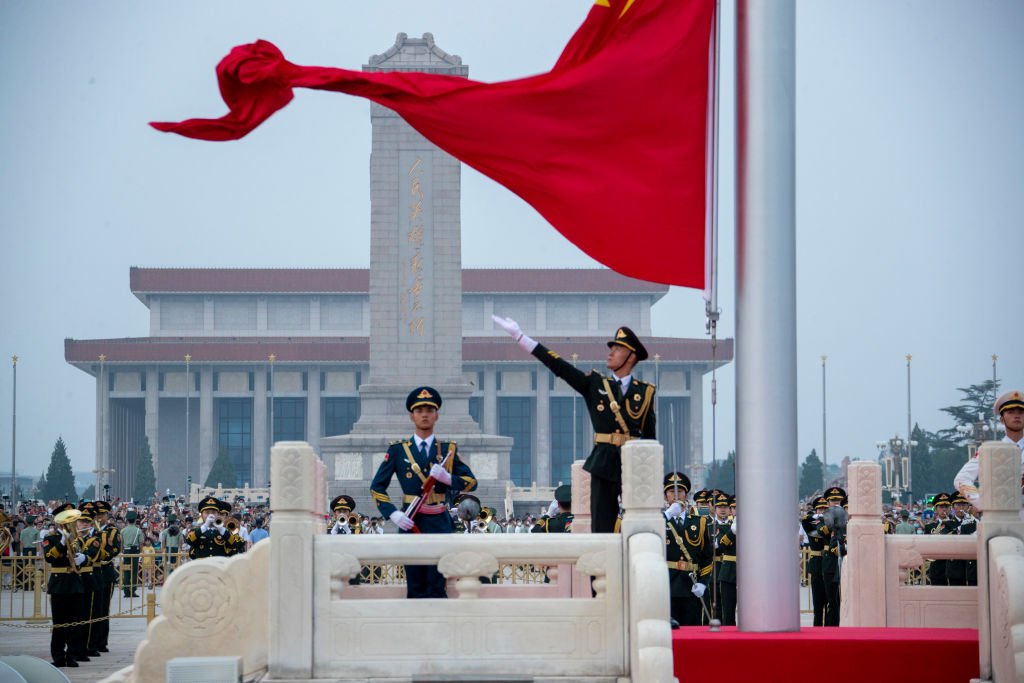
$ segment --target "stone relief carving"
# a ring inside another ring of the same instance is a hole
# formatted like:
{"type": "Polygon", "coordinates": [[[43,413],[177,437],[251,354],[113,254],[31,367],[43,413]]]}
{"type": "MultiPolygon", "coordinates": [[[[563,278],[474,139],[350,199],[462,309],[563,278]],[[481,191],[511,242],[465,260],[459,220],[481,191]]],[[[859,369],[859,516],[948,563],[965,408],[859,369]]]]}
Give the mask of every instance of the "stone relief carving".
{"type": "Polygon", "coordinates": [[[181,571],[181,579],[175,583],[173,592],[168,591],[163,600],[163,614],[177,629],[191,633],[202,639],[216,633],[237,630],[231,620],[235,615],[241,596],[233,580],[218,564],[202,565],[194,565],[188,573],[181,571]]]}
{"type": "Polygon", "coordinates": [[[359,574],[361,567],[358,558],[338,548],[330,548],[330,586],[331,600],[341,600],[344,589],[348,584],[348,580],[359,574]]]}

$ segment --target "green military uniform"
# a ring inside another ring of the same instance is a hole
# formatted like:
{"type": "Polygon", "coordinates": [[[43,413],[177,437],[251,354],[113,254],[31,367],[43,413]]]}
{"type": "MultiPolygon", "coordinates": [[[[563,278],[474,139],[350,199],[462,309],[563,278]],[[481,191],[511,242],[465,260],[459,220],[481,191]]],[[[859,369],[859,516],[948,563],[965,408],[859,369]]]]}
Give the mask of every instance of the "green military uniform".
{"type": "MultiPolygon", "coordinates": [[[[218,525],[210,526],[204,529],[205,523],[189,531],[184,541],[189,545],[189,559],[200,559],[208,557],[229,557],[245,551],[245,542],[237,533],[227,530],[225,525],[218,525]]],[[[223,517],[228,517],[232,509],[230,504],[210,496],[201,501],[199,507],[200,515],[206,512],[211,512],[223,517]]]]}
{"type": "Polygon", "coordinates": [[[827,602],[823,568],[823,556],[826,549],[827,542],[818,529],[821,522],[821,516],[828,507],[827,499],[823,496],[819,496],[813,502],[813,510],[800,521],[808,537],[809,547],[806,571],[811,592],[814,626],[824,626],[824,620],[827,602]]]}
{"type": "MultiPolygon", "coordinates": [[[[973,560],[946,560],[946,570],[948,585],[955,586],[977,585],[977,562],[973,560]]],[[[970,505],[968,501],[960,492],[949,493],[954,510],[952,518],[956,523],[955,529],[941,532],[956,535],[971,535],[977,532],[977,520],[968,514],[965,509],[957,507],[970,505]]]]}
{"type": "Polygon", "coordinates": [[[134,510],[129,510],[126,514],[127,525],[120,531],[123,554],[130,557],[123,558],[121,566],[121,582],[124,597],[138,597],[136,590],[139,572],[139,554],[141,550],[143,532],[136,524],[138,513],[134,510]]]}
{"type": "MultiPolygon", "coordinates": [[[[715,569],[713,573],[715,581],[715,596],[714,600],[715,610],[722,625],[735,625],[737,601],[736,536],[729,519],[719,520],[716,514],[712,523],[712,534],[715,540],[715,569]]],[[[727,511],[733,497],[720,491],[713,500],[715,508],[724,506],[727,511]]]]}
{"type": "MultiPolygon", "coordinates": [[[[826,610],[824,618],[824,626],[839,626],[841,604],[840,579],[842,559],[846,554],[846,536],[844,528],[834,528],[830,526],[822,519],[817,528],[817,532],[826,541],[822,559],[822,570],[826,594],[826,610]]],[[[847,498],[845,490],[839,487],[832,487],[824,493],[830,507],[845,506],[847,498]]]]}
{"type": "Polygon", "coordinates": [[[84,590],[83,599],[86,618],[90,623],[84,626],[83,651],[88,657],[100,657],[100,652],[95,646],[95,638],[94,633],[99,622],[107,623],[109,608],[104,609],[102,605],[103,599],[106,595],[107,583],[101,562],[104,555],[105,536],[99,533],[94,521],[98,509],[92,501],[83,501],[78,508],[82,514],[81,519],[89,523],[89,528],[83,531],[79,530],[83,544],[83,551],[89,560],[78,569],[82,574],[84,590]]]}
{"type": "Polygon", "coordinates": [[[690,486],[689,478],[680,473],[669,473],[664,479],[664,491],[679,491],[680,505],[685,516],[677,517],[666,515],[666,557],[670,588],[670,610],[672,618],[680,625],[700,625],[703,620],[702,598],[694,594],[693,588],[696,581],[707,587],[711,580],[714,548],[707,517],[686,513],[685,502],[690,486]]]}
{"type": "MultiPolygon", "coordinates": [[[[584,398],[595,434],[595,444],[583,467],[591,474],[591,516],[592,530],[596,533],[613,533],[619,508],[618,499],[621,492],[621,446],[629,440],[637,438],[654,439],[656,434],[655,385],[631,377],[625,392],[617,378],[590,372],[584,373],[542,344],[537,344],[531,354],[584,398]]],[[[621,345],[633,351],[639,360],[647,359],[647,351],[628,327],[620,327],[608,345],[621,345]]]]}
{"type": "MultiPolygon", "coordinates": [[[[935,515],[930,522],[925,525],[924,534],[932,534],[945,535],[955,533],[959,526],[959,521],[950,515],[951,496],[946,493],[940,493],[935,497],[933,504],[935,515]]],[[[950,586],[947,570],[950,562],[946,560],[936,559],[931,561],[927,571],[927,575],[930,585],[950,586]]]]}
{"type": "Polygon", "coordinates": [[[103,517],[98,532],[100,549],[93,575],[97,588],[93,612],[100,620],[93,624],[89,644],[89,649],[108,653],[109,623],[109,611],[111,599],[117,582],[117,571],[113,565],[114,559],[122,552],[122,543],[119,530],[113,525],[108,523],[106,515],[111,514],[111,505],[105,501],[94,501],[96,514],[103,517]]]}
{"type": "Polygon", "coordinates": [[[533,533],[568,533],[572,531],[573,515],[571,511],[571,487],[567,485],[562,485],[555,489],[554,499],[559,505],[559,513],[552,517],[545,515],[536,523],[532,530],[533,533]]]}

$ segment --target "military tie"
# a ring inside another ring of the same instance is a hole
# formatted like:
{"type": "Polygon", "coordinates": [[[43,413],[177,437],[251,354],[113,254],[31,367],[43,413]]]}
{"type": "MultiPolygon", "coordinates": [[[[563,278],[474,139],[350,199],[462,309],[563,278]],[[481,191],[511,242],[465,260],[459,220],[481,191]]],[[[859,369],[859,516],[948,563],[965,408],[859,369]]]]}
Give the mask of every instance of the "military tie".
{"type": "Polygon", "coordinates": [[[420,455],[423,462],[429,462],[429,458],[427,450],[427,441],[422,441],[420,447],[420,455]]]}

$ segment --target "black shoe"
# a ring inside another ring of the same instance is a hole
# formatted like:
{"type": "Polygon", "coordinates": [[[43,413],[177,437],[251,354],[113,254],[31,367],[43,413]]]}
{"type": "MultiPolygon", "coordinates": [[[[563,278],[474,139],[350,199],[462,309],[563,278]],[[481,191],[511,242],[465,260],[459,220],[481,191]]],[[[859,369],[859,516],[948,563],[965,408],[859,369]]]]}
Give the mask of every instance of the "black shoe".
{"type": "Polygon", "coordinates": [[[676,620],[673,618],[670,619],[671,627],[673,630],[681,628],[680,627],[680,623],[676,620]]]}
{"type": "Polygon", "coordinates": [[[132,592],[130,597],[135,598],[141,597],[136,592],[132,592]]]}
{"type": "MultiPolygon", "coordinates": [[[[75,655],[74,657],[74,661],[81,662],[87,662],[91,661],[89,657],[86,655],[75,655]]],[[[69,657],[69,662],[72,661],[69,657]]]]}
{"type": "Polygon", "coordinates": [[[97,649],[92,649],[86,652],[89,657],[100,657],[101,652],[97,649]]]}
{"type": "Polygon", "coordinates": [[[109,650],[106,646],[102,646],[97,648],[100,653],[105,653],[109,652],[109,650]]]}
{"type": "Polygon", "coordinates": [[[64,660],[54,660],[50,662],[52,666],[55,667],[59,668],[67,666],[67,662],[64,660]]]}
{"type": "Polygon", "coordinates": [[[66,660],[66,662],[64,666],[67,667],[71,668],[75,668],[79,667],[79,665],[75,659],[70,657],[66,660]]]}

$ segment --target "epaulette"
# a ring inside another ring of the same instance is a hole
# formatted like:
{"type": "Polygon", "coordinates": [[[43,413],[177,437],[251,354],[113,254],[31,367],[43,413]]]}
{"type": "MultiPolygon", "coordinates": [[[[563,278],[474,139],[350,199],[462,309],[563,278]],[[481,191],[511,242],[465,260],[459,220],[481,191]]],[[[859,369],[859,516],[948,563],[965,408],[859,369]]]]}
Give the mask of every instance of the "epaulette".
{"type": "Polygon", "coordinates": [[[403,443],[406,440],[402,439],[396,439],[398,440],[394,440],[389,443],[389,447],[395,445],[403,443]]]}

